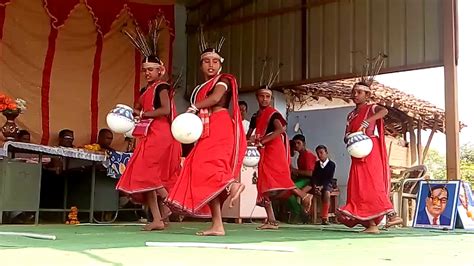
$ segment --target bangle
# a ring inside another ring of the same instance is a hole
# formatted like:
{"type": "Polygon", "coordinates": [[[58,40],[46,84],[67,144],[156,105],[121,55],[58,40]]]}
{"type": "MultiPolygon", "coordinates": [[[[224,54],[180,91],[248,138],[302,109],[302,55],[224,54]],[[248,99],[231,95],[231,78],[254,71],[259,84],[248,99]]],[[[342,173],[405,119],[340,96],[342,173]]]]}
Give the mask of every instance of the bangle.
{"type": "Polygon", "coordinates": [[[144,113],[143,111],[144,110],[140,111],[139,117],[142,118],[144,113]]]}
{"type": "Polygon", "coordinates": [[[364,128],[368,128],[369,124],[369,122],[365,120],[361,123],[361,126],[364,128]]]}

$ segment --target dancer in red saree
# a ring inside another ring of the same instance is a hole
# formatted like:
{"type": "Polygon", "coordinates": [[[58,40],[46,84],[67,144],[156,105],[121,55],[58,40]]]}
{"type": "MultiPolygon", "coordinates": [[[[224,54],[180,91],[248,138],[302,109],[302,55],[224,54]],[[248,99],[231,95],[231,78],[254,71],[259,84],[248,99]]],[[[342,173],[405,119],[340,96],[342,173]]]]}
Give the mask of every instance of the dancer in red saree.
{"type": "Polygon", "coordinates": [[[194,89],[191,98],[191,106],[187,112],[197,112],[203,123],[203,133],[185,160],[183,168],[174,188],[170,193],[167,202],[173,209],[195,217],[207,217],[212,216],[212,226],[208,229],[196,233],[201,236],[222,236],[226,234],[222,221],[221,207],[224,201],[230,194],[231,199],[229,206],[232,207],[234,201],[244,189],[244,185],[237,183],[246,149],[246,143],[238,105],[238,88],[235,78],[229,74],[219,74],[222,67],[223,58],[219,55],[219,49],[202,47],[201,62],[201,70],[206,81],[194,89]],[[233,114],[228,110],[231,106],[233,114]]]}
{"type": "Polygon", "coordinates": [[[263,230],[272,229],[274,230],[279,228],[272,207],[271,198],[280,197],[288,198],[293,193],[302,198],[306,213],[309,210],[313,196],[304,192],[297,188],[291,178],[290,167],[291,156],[290,158],[289,142],[285,130],[287,124],[284,118],[277,110],[270,106],[272,95],[272,91],[266,86],[257,91],[257,98],[259,105],[259,111],[253,116],[250,124],[250,128],[247,134],[249,140],[252,130],[256,130],[255,138],[257,147],[259,147],[260,159],[258,166],[258,170],[257,189],[258,193],[257,198],[257,204],[265,208],[268,218],[266,223],[256,229],[263,230]]]}
{"type": "Polygon", "coordinates": [[[390,178],[388,162],[385,143],[384,132],[383,117],[388,114],[387,109],[377,105],[367,103],[371,93],[369,84],[361,82],[354,85],[352,95],[356,108],[348,115],[346,131],[346,137],[350,134],[359,131],[363,132],[372,139],[373,144],[373,148],[371,152],[367,157],[360,159],[352,157],[352,161],[349,176],[347,191],[347,200],[346,205],[337,210],[338,221],[350,227],[360,224],[366,228],[363,232],[370,233],[379,233],[378,225],[386,214],[389,218],[387,225],[391,226],[401,223],[401,219],[396,215],[389,197],[390,178]],[[378,136],[374,135],[377,128],[378,136]]]}
{"type": "MultiPolygon", "coordinates": [[[[173,186],[176,179],[176,174],[180,166],[181,146],[171,135],[171,121],[175,118],[174,94],[170,85],[164,81],[166,72],[163,62],[156,55],[140,50],[145,57],[142,66],[144,75],[148,84],[135,105],[135,113],[141,120],[134,129],[133,134],[137,140],[137,145],[125,171],[119,181],[116,188],[130,195],[133,201],[148,205],[153,217],[153,221],[145,226],[144,231],[164,230],[164,219],[171,213],[167,207],[161,215],[158,205],[158,198],[163,201],[168,195],[167,191],[173,186]]],[[[146,51],[156,52],[154,45],[146,51]]]]}

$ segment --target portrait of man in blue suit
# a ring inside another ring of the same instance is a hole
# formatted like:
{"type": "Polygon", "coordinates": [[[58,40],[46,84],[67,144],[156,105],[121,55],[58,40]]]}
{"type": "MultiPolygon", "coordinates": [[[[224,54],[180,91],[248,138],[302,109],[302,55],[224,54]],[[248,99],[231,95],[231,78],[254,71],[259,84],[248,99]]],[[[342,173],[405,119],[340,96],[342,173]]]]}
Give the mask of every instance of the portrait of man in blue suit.
{"type": "Polygon", "coordinates": [[[450,226],[451,222],[450,216],[443,215],[447,205],[449,197],[448,189],[444,186],[440,185],[435,186],[431,187],[425,200],[425,208],[419,208],[416,223],[418,224],[438,226],[450,226]]]}

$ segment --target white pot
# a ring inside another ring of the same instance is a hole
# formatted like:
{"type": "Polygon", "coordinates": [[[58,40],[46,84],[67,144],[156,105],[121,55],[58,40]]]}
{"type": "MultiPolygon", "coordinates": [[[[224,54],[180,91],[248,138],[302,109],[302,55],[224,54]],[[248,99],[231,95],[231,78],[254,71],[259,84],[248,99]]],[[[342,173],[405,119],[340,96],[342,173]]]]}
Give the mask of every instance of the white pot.
{"type": "Polygon", "coordinates": [[[122,134],[127,132],[133,129],[135,125],[133,115],[133,109],[126,105],[121,104],[117,104],[115,108],[108,113],[106,119],[108,127],[114,132],[122,134]]]}
{"type": "Polygon", "coordinates": [[[134,125],[131,130],[128,131],[124,133],[124,136],[128,138],[134,138],[134,136],[132,134],[135,128],[135,125],[134,125]]]}
{"type": "Polygon", "coordinates": [[[372,139],[368,137],[368,136],[361,132],[357,132],[353,133],[348,136],[347,149],[348,153],[353,157],[358,158],[363,158],[369,155],[372,150],[373,146],[373,144],[372,139]]]}
{"type": "Polygon", "coordinates": [[[175,139],[179,142],[184,144],[188,144],[196,142],[200,137],[202,133],[203,129],[203,125],[201,119],[197,115],[190,113],[184,113],[177,116],[172,123],[171,128],[172,134],[175,139]]]}
{"type": "Polygon", "coordinates": [[[245,156],[243,160],[243,164],[248,167],[254,167],[258,165],[260,158],[260,154],[257,148],[257,147],[252,146],[248,146],[246,151],[245,156]]]}

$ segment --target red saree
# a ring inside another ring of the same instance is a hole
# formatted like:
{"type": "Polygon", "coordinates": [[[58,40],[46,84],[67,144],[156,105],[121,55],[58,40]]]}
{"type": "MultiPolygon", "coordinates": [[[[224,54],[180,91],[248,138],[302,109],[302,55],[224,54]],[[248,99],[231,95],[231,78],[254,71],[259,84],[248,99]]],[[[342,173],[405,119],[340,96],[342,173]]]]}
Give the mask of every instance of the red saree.
{"type": "MultiPolygon", "coordinates": [[[[270,193],[285,190],[290,190],[295,188],[294,182],[291,180],[290,165],[291,158],[289,148],[289,142],[286,133],[283,133],[281,137],[274,138],[263,147],[259,148],[260,156],[258,167],[257,192],[257,204],[261,206],[265,206],[265,202],[269,200],[270,193]]],[[[271,107],[266,107],[265,109],[261,110],[256,119],[256,138],[261,138],[265,135],[271,119],[273,115],[277,114],[278,118],[284,127],[287,124],[285,120],[277,110],[271,107]]]]}
{"type": "Polygon", "coordinates": [[[213,89],[218,81],[224,78],[230,81],[231,97],[232,97],[231,106],[233,113],[232,117],[227,109],[223,109],[214,113],[201,109],[199,115],[203,121],[204,129],[202,135],[186,158],[181,173],[175,186],[169,194],[167,202],[174,211],[197,217],[210,217],[210,209],[207,204],[218,195],[223,202],[228,195],[224,190],[231,184],[238,180],[246,148],[246,139],[241,120],[238,103],[238,88],[235,78],[229,74],[220,74],[197,88],[197,102],[203,101],[213,89]]]}
{"type": "MultiPolygon", "coordinates": [[[[131,158],[126,167],[125,171],[121,177],[116,187],[119,190],[131,195],[133,201],[141,203],[145,203],[145,198],[143,192],[164,188],[170,191],[176,180],[176,173],[180,167],[181,145],[172,137],[171,130],[171,120],[175,118],[176,113],[173,89],[170,89],[169,96],[170,94],[171,113],[169,117],[160,117],[153,119],[148,129],[147,135],[137,139],[137,145],[131,158]]],[[[149,86],[141,96],[139,100],[142,106],[144,112],[155,110],[153,103],[155,96],[156,87],[166,82],[158,81],[149,86]]]]}
{"type": "MultiPolygon", "coordinates": [[[[337,210],[338,221],[349,227],[352,227],[358,224],[368,227],[371,219],[378,225],[387,213],[393,212],[393,208],[389,198],[389,170],[385,143],[384,132],[383,119],[379,119],[375,123],[371,123],[366,130],[366,134],[373,140],[373,148],[370,154],[366,157],[362,159],[352,158],[347,190],[347,200],[346,205],[337,210]],[[374,134],[376,126],[378,131],[379,137],[374,134]]],[[[348,132],[356,132],[360,127],[362,122],[370,115],[374,115],[374,105],[365,105],[360,107],[358,114],[351,112],[348,117],[348,132]]]]}

